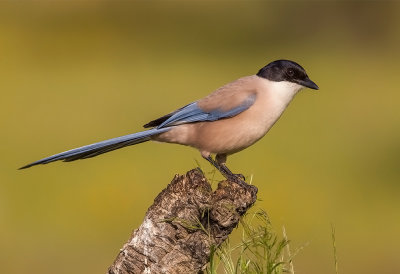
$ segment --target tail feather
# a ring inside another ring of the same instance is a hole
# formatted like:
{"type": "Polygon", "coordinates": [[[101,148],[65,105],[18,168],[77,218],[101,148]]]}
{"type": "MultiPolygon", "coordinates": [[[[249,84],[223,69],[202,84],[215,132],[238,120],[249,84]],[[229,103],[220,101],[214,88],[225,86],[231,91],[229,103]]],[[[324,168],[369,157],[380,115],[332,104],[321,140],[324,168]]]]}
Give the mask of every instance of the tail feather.
{"type": "Polygon", "coordinates": [[[164,132],[169,130],[171,128],[165,128],[161,129],[152,129],[145,131],[131,134],[111,139],[88,145],[70,150],[54,155],[45,158],[34,162],[24,166],[18,169],[23,169],[31,167],[37,165],[41,164],[45,164],[56,161],[62,160],[66,162],[74,161],[80,159],[84,159],[94,157],[101,154],[114,150],[127,146],[138,144],[144,142],[149,141],[151,136],[164,132]]]}

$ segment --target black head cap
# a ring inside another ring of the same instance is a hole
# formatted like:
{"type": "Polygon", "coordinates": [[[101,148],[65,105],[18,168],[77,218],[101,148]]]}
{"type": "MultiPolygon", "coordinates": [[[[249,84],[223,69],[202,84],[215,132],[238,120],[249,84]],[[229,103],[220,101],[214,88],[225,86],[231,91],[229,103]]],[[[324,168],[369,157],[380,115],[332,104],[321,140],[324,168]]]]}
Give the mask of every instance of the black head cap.
{"type": "Polygon", "coordinates": [[[279,60],[272,62],[267,65],[258,71],[257,76],[265,78],[271,81],[279,82],[282,81],[286,81],[296,83],[305,87],[318,90],[319,88],[314,82],[310,80],[306,72],[303,67],[296,63],[292,61],[288,60],[279,60]]]}

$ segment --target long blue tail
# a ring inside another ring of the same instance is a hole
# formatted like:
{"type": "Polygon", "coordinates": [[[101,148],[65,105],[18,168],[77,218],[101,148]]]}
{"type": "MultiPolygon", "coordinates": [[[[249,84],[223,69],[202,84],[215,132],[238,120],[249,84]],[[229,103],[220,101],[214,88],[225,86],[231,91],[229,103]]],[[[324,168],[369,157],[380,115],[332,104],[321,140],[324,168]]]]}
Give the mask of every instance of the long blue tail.
{"type": "Polygon", "coordinates": [[[131,134],[111,139],[88,145],[70,150],[54,155],[48,157],[34,162],[20,168],[21,169],[29,168],[30,167],[41,164],[45,164],[56,161],[61,160],[66,162],[71,161],[93,157],[107,152],[121,148],[127,146],[138,144],[144,142],[149,141],[151,136],[170,130],[170,128],[166,128],[158,129],[156,128],[145,131],[131,134]]]}

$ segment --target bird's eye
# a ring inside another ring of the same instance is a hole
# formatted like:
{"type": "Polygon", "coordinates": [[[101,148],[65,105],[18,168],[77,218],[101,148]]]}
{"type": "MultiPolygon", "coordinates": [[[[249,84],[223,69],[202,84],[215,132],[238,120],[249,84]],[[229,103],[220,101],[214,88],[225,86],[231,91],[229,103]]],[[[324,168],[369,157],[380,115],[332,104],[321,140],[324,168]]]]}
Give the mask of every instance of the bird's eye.
{"type": "Polygon", "coordinates": [[[292,69],[288,69],[287,73],[289,77],[290,75],[291,77],[294,76],[294,70],[292,69]]]}

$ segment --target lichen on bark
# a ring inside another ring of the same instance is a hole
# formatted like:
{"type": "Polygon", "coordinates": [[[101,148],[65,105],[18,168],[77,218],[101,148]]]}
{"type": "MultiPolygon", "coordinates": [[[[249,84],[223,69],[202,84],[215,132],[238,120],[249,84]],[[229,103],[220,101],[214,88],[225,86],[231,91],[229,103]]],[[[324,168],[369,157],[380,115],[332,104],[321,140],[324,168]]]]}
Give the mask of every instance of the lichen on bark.
{"type": "Polygon", "coordinates": [[[256,201],[257,187],[250,185],[242,185],[229,181],[221,181],[214,192],[200,169],[189,170],[185,175],[176,175],[168,186],[156,197],[152,206],[148,209],[143,222],[138,229],[134,230],[130,238],[120,251],[115,260],[108,270],[109,274],[136,273],[199,273],[204,269],[209,260],[211,248],[219,246],[229,235],[239,222],[240,218],[256,201]]]}

